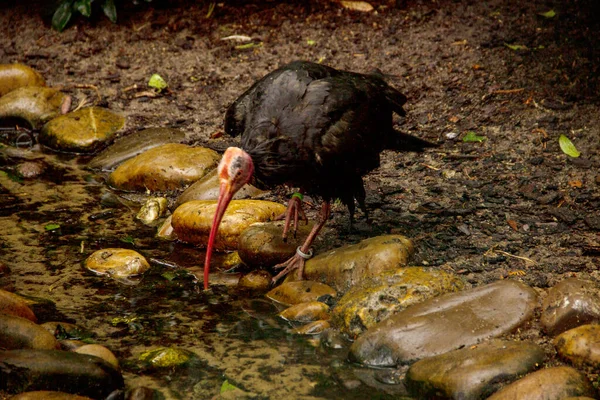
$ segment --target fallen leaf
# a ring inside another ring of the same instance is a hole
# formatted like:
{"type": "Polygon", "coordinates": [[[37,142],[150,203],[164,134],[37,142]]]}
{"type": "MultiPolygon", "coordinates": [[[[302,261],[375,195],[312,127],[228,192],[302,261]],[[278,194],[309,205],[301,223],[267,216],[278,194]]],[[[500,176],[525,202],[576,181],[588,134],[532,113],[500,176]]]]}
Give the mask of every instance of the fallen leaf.
{"type": "Polygon", "coordinates": [[[369,3],[364,1],[340,1],[340,3],[344,8],[354,10],[354,11],[369,12],[373,10],[373,6],[369,3]]]}
{"type": "Polygon", "coordinates": [[[572,157],[576,158],[580,156],[580,153],[570,139],[564,135],[561,134],[559,138],[559,144],[562,151],[566,154],[572,157]]]}
{"type": "Polygon", "coordinates": [[[449,119],[449,121],[453,123],[457,123],[459,121],[459,117],[455,116],[451,116],[449,119]]]}
{"type": "Polygon", "coordinates": [[[148,87],[149,86],[156,89],[161,90],[165,89],[168,85],[166,81],[159,75],[157,74],[153,74],[150,78],[148,83],[148,87]]]}
{"type": "Polygon", "coordinates": [[[543,13],[539,13],[537,14],[546,18],[550,19],[556,16],[556,12],[552,9],[548,11],[543,13]]]}
{"type": "Polygon", "coordinates": [[[524,50],[528,50],[528,47],[524,45],[516,44],[512,45],[510,44],[504,43],[505,46],[514,51],[524,50]]]}
{"type": "Polygon", "coordinates": [[[463,142],[481,142],[486,140],[487,138],[484,136],[479,136],[474,132],[469,130],[463,138],[463,142]]]}
{"type": "Polygon", "coordinates": [[[508,225],[515,231],[519,231],[518,230],[517,222],[513,220],[507,220],[508,225]]]}
{"type": "Polygon", "coordinates": [[[571,187],[578,188],[582,187],[582,185],[583,185],[581,181],[576,180],[574,181],[569,181],[568,183],[571,187]]]}

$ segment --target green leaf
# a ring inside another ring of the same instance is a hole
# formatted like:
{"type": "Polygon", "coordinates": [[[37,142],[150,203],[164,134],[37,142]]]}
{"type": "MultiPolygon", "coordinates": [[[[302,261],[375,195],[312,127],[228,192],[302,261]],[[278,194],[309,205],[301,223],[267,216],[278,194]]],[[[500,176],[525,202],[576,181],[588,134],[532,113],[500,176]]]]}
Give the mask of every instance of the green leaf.
{"type": "Polygon", "coordinates": [[[124,243],[135,245],[135,243],[133,237],[129,236],[126,236],[119,238],[119,240],[124,243]]]}
{"type": "Polygon", "coordinates": [[[50,224],[45,225],[44,228],[47,231],[53,231],[61,228],[59,224],[48,223],[50,224]]]}
{"type": "Polygon", "coordinates": [[[308,46],[312,46],[316,44],[317,43],[313,40],[309,39],[307,39],[307,44],[308,46]]]}
{"type": "Polygon", "coordinates": [[[474,132],[469,130],[463,138],[463,142],[482,142],[486,140],[487,138],[484,136],[479,136],[474,132]]]}
{"type": "Polygon", "coordinates": [[[156,89],[161,90],[165,89],[168,85],[166,81],[159,75],[157,74],[153,74],[150,78],[148,83],[148,87],[149,86],[156,89]]]}
{"type": "Polygon", "coordinates": [[[89,18],[91,15],[91,1],[93,0],[75,0],[75,1],[72,8],[76,10],[82,15],[89,18]]]}
{"type": "Polygon", "coordinates": [[[580,153],[570,139],[564,135],[561,134],[559,138],[559,144],[562,151],[566,154],[572,157],[576,158],[580,156],[580,153]]]}
{"type": "Polygon", "coordinates": [[[524,50],[528,50],[527,46],[518,44],[511,45],[511,44],[504,43],[505,46],[514,51],[524,50]]]}
{"type": "Polygon", "coordinates": [[[65,0],[59,4],[53,15],[51,24],[53,28],[60,32],[62,32],[71,18],[72,14],[72,6],[73,0],[65,0]]]}
{"type": "Polygon", "coordinates": [[[222,385],[220,391],[221,394],[230,391],[239,389],[237,387],[228,382],[228,380],[225,380],[222,385]]]}
{"type": "Polygon", "coordinates": [[[176,272],[168,271],[161,274],[162,277],[169,281],[173,281],[177,276],[176,272]]]}
{"type": "Polygon", "coordinates": [[[112,23],[116,23],[117,21],[117,13],[116,8],[114,2],[114,0],[105,0],[102,4],[102,9],[105,15],[112,23]]]}
{"type": "Polygon", "coordinates": [[[543,13],[542,13],[537,14],[546,18],[550,19],[556,16],[556,12],[552,9],[548,11],[543,13]]]}

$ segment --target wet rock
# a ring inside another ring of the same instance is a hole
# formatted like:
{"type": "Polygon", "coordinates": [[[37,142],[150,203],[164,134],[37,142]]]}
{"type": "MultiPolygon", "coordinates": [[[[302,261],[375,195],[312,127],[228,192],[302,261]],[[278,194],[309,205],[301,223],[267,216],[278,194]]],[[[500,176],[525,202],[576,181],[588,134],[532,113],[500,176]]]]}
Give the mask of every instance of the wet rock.
{"type": "Polygon", "coordinates": [[[139,360],[155,368],[169,368],[182,366],[197,358],[197,357],[193,352],[183,349],[162,347],[160,348],[144,352],[139,356],[139,360]]]}
{"type": "Polygon", "coordinates": [[[316,301],[325,296],[335,297],[337,293],[334,289],[327,285],[318,282],[310,281],[299,281],[295,282],[286,282],[270,291],[266,296],[268,298],[279,303],[289,306],[306,302],[316,301]]]}
{"type": "Polygon", "coordinates": [[[156,390],[151,388],[140,386],[142,387],[137,387],[132,389],[127,392],[126,396],[126,400],[157,400],[163,398],[160,393],[156,390]]]}
{"type": "Polygon", "coordinates": [[[118,360],[114,354],[107,348],[103,346],[96,344],[86,344],[86,345],[79,347],[74,351],[77,353],[90,355],[98,357],[102,359],[112,366],[117,370],[119,370],[119,364],[118,360]]]}
{"type": "MultiPolygon", "coordinates": [[[[215,200],[218,198],[219,190],[219,180],[216,168],[188,187],[178,198],[175,204],[176,207],[186,202],[194,200],[215,200]]],[[[233,199],[244,199],[254,197],[264,193],[264,191],[262,191],[250,184],[246,184],[234,195],[233,199]]]]}
{"type": "Polygon", "coordinates": [[[589,364],[595,366],[600,365],[600,325],[583,325],[576,328],[566,331],[555,338],[554,344],[560,357],[568,360],[575,365],[589,364]]]}
{"type": "Polygon", "coordinates": [[[592,322],[596,322],[600,321],[600,290],[594,282],[581,280],[574,278],[570,278],[561,282],[549,290],[547,296],[544,300],[542,306],[541,324],[549,334],[555,335],[575,327],[592,322]]]}
{"type": "Polygon", "coordinates": [[[26,179],[30,179],[38,177],[40,175],[45,171],[46,167],[44,163],[33,161],[26,161],[21,163],[16,166],[16,172],[22,177],[26,179]]]}
{"type": "Polygon", "coordinates": [[[9,315],[0,314],[0,348],[12,350],[13,349],[58,349],[60,346],[55,337],[42,327],[34,323],[27,319],[9,315]]]}
{"type": "Polygon", "coordinates": [[[29,392],[24,392],[10,398],[12,400],[92,400],[90,397],[86,397],[68,393],[64,392],[50,391],[33,391],[29,392]]]}
{"type": "Polygon", "coordinates": [[[511,382],[541,365],[545,357],[543,349],[534,343],[493,340],[479,345],[450,352],[418,361],[411,366],[406,375],[406,385],[410,393],[417,398],[428,398],[441,397],[454,399],[475,400],[485,398],[498,390],[501,385],[511,382]]]}
{"type": "Polygon", "coordinates": [[[552,367],[529,374],[492,395],[486,400],[562,400],[570,396],[587,396],[595,398],[595,393],[592,386],[585,376],[575,369],[568,367],[552,367]]]}
{"type": "Polygon", "coordinates": [[[238,251],[243,262],[247,265],[252,267],[273,266],[284,262],[294,255],[297,247],[303,244],[314,224],[305,225],[301,223],[295,238],[292,232],[288,235],[288,239],[285,243],[282,238],[284,221],[272,221],[274,222],[259,223],[253,224],[243,231],[239,238],[238,251]]]}
{"type": "Polygon", "coordinates": [[[270,289],[271,282],[272,276],[268,271],[264,270],[254,270],[245,275],[240,278],[238,285],[240,288],[254,292],[264,292],[270,289]]]}
{"type": "Polygon", "coordinates": [[[117,132],[123,127],[125,121],[124,117],[104,108],[98,107],[88,107],[63,115],[57,117],[48,122],[41,130],[39,137],[41,143],[51,148],[59,151],[81,153],[88,153],[95,152],[113,138],[117,132]]]}
{"type": "Polygon", "coordinates": [[[94,398],[105,398],[114,391],[123,388],[124,384],[121,374],[105,362],[97,357],[58,350],[12,350],[8,351],[0,351],[0,389],[12,393],[41,390],[60,391],[77,394],[94,398]]]}
{"type": "MultiPolygon", "coordinates": [[[[280,204],[268,201],[254,200],[233,200],[227,208],[215,239],[215,250],[237,250],[239,236],[250,224],[271,220],[285,212],[286,207],[280,204]]],[[[216,209],[216,201],[208,201],[198,200],[184,203],[174,211],[171,222],[173,229],[179,240],[194,244],[206,245],[216,209]]]]}
{"type": "Polygon", "coordinates": [[[109,248],[95,251],[85,262],[85,267],[91,271],[101,275],[108,275],[117,280],[123,283],[133,283],[129,278],[142,274],[150,268],[150,265],[142,255],[133,250],[116,248],[109,248]]]}
{"type": "Polygon", "coordinates": [[[293,333],[301,335],[315,335],[320,334],[326,330],[330,328],[330,324],[328,320],[317,320],[293,329],[293,333]]]}
{"type": "Polygon", "coordinates": [[[185,133],[177,129],[165,128],[148,128],[118,139],[111,145],[91,160],[88,164],[88,168],[99,169],[106,171],[112,169],[124,161],[140,154],[150,149],[169,143],[182,143],[186,138],[185,133]]]}
{"type": "Polygon", "coordinates": [[[46,86],[45,81],[41,75],[33,69],[23,64],[0,64],[0,96],[2,96],[13,90],[26,86],[46,86]]]}
{"type": "Polygon", "coordinates": [[[454,292],[462,289],[465,285],[458,277],[438,269],[415,267],[405,267],[395,270],[387,271],[369,278],[350,289],[338,302],[333,312],[332,323],[342,331],[356,337],[369,328],[392,315],[403,310],[409,306],[448,292],[454,292]]]}
{"type": "Polygon", "coordinates": [[[201,178],[208,172],[216,167],[220,158],[217,152],[207,148],[187,146],[183,144],[171,143],[152,148],[122,163],[109,176],[109,184],[117,189],[129,191],[163,191],[179,189],[201,178]]]}
{"type": "Polygon", "coordinates": [[[28,305],[27,300],[16,294],[2,290],[0,288],[0,314],[7,314],[27,319],[33,322],[38,321],[34,313],[28,305]]]}
{"type": "MultiPolygon", "coordinates": [[[[307,280],[320,281],[333,287],[340,292],[344,292],[368,277],[374,276],[388,270],[393,270],[406,265],[414,250],[412,243],[409,239],[401,235],[384,235],[363,240],[357,244],[341,247],[316,256],[305,263],[304,276],[307,280]]],[[[296,274],[290,274],[289,279],[294,279],[296,274]]]]}
{"type": "Polygon", "coordinates": [[[169,215],[162,223],[158,229],[156,235],[159,238],[165,240],[176,240],[177,238],[172,226],[172,215],[169,215]]]}
{"type": "Polygon", "coordinates": [[[33,129],[37,129],[45,123],[60,114],[62,105],[67,96],[56,89],[30,86],[18,88],[1,97],[0,98],[0,120],[9,118],[14,119],[20,119],[26,121],[33,129]]]}
{"type": "Polygon", "coordinates": [[[327,304],[317,301],[311,301],[297,304],[286,309],[278,315],[288,321],[301,322],[313,322],[319,320],[329,320],[329,307],[327,304]]]}
{"type": "Polygon", "coordinates": [[[350,356],[353,361],[372,366],[393,366],[444,353],[462,347],[476,344],[486,339],[499,336],[512,331],[531,318],[537,302],[537,294],[533,289],[517,281],[505,280],[457,293],[446,294],[409,307],[374,326],[361,335],[351,347],[350,356]]]}
{"type": "Polygon", "coordinates": [[[140,211],[136,214],[136,218],[145,224],[150,224],[152,223],[164,215],[167,210],[167,199],[164,197],[153,197],[148,199],[147,199],[140,209],[140,211]]]}
{"type": "Polygon", "coordinates": [[[87,344],[86,343],[80,340],[69,339],[65,339],[63,340],[59,340],[60,345],[62,350],[70,351],[74,351],[80,347],[81,347],[87,344]]]}

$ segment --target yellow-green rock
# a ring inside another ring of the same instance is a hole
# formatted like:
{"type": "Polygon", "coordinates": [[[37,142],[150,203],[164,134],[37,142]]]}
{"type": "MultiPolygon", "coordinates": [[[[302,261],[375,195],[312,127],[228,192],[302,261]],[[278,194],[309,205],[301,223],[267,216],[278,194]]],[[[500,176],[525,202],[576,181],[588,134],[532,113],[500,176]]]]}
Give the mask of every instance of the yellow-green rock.
{"type": "Polygon", "coordinates": [[[220,159],[219,154],[211,149],[199,147],[193,147],[176,143],[170,143],[150,149],[139,155],[123,162],[109,177],[109,184],[115,188],[128,191],[163,191],[179,189],[201,178],[208,172],[216,167],[220,159]]]}
{"type": "Polygon", "coordinates": [[[329,320],[329,306],[322,302],[314,301],[296,304],[282,311],[279,316],[289,321],[298,322],[313,322],[319,320],[329,320]]]}
{"type": "Polygon", "coordinates": [[[26,86],[46,86],[44,79],[37,71],[23,64],[0,64],[0,96],[2,96],[13,90],[26,86]]]}
{"type": "Polygon", "coordinates": [[[238,288],[248,290],[254,292],[266,292],[270,288],[272,276],[268,271],[264,270],[254,270],[245,275],[240,278],[238,285],[238,288]]]}
{"type": "Polygon", "coordinates": [[[109,110],[99,107],[88,107],[63,115],[57,117],[48,122],[43,128],[39,137],[40,142],[49,147],[56,150],[68,152],[85,153],[95,152],[113,138],[117,132],[123,127],[125,121],[124,117],[109,110]]]}
{"type": "Polygon", "coordinates": [[[20,119],[26,121],[33,129],[37,129],[45,123],[60,114],[62,105],[67,97],[66,95],[55,89],[43,87],[27,86],[13,90],[0,98],[0,119],[20,119]]]}
{"type": "Polygon", "coordinates": [[[27,300],[16,294],[2,290],[0,288],[0,314],[8,314],[27,319],[33,322],[38,321],[34,313],[28,305],[27,300]]]}
{"type": "Polygon", "coordinates": [[[279,303],[289,306],[301,303],[316,301],[323,296],[328,296],[335,297],[337,293],[334,289],[327,285],[313,281],[298,281],[294,282],[285,282],[270,291],[266,296],[268,298],[279,303]]]}
{"type": "Polygon", "coordinates": [[[592,324],[588,324],[566,331],[555,338],[554,343],[558,353],[561,357],[568,360],[575,365],[581,365],[586,364],[596,366],[600,366],[600,325],[592,324]]]}
{"type": "Polygon", "coordinates": [[[29,349],[45,349],[43,350],[59,349],[60,345],[53,335],[48,332],[47,330],[27,319],[5,314],[0,314],[0,348],[8,350],[29,349]]]}
{"type": "MultiPolygon", "coordinates": [[[[216,168],[188,187],[178,198],[174,206],[178,206],[186,202],[194,200],[215,200],[218,198],[220,185],[216,168]]],[[[251,198],[263,193],[265,192],[249,184],[245,184],[234,196],[233,199],[240,199],[251,198]]]]}
{"type": "Polygon", "coordinates": [[[442,294],[461,290],[464,286],[463,282],[456,276],[438,269],[415,267],[401,267],[395,270],[386,271],[368,278],[351,288],[341,297],[333,311],[332,323],[342,331],[356,337],[364,331],[390,316],[412,305],[442,294]]]}
{"type": "MultiPolygon", "coordinates": [[[[285,212],[286,207],[280,204],[268,201],[256,200],[232,200],[221,222],[215,241],[215,250],[237,250],[239,236],[250,224],[271,220],[285,212]]],[[[179,240],[199,245],[206,245],[216,209],[216,201],[195,200],[180,205],[173,213],[171,223],[175,234],[179,240]]]]}
{"type": "Polygon", "coordinates": [[[274,222],[258,223],[254,224],[245,229],[240,236],[238,250],[240,257],[245,264],[252,267],[259,267],[263,266],[270,267],[284,262],[294,255],[297,247],[303,244],[313,225],[312,223],[307,225],[301,221],[295,238],[293,232],[293,227],[291,228],[286,242],[283,241],[282,237],[284,221],[272,221],[274,222]]]}
{"type": "MultiPolygon", "coordinates": [[[[414,253],[414,247],[409,239],[401,235],[385,235],[366,239],[356,244],[335,249],[318,255],[306,262],[304,272],[304,279],[319,281],[334,287],[338,291],[343,293],[360,282],[389,270],[394,270],[399,267],[406,266],[409,258],[414,253]]],[[[294,280],[296,274],[289,274],[287,280],[294,280]]]]}
{"type": "Polygon", "coordinates": [[[117,248],[108,248],[94,252],[85,262],[85,267],[93,272],[104,275],[108,275],[116,279],[123,279],[142,274],[150,268],[149,264],[143,256],[137,252],[133,250],[117,248]]]}
{"type": "Polygon", "coordinates": [[[318,320],[301,326],[293,329],[293,333],[303,335],[317,335],[330,328],[330,324],[328,320],[318,320]]]}
{"type": "Polygon", "coordinates": [[[154,350],[147,351],[141,354],[139,358],[140,361],[147,363],[156,368],[170,368],[184,365],[197,356],[194,353],[190,351],[182,349],[162,347],[154,350]]]}

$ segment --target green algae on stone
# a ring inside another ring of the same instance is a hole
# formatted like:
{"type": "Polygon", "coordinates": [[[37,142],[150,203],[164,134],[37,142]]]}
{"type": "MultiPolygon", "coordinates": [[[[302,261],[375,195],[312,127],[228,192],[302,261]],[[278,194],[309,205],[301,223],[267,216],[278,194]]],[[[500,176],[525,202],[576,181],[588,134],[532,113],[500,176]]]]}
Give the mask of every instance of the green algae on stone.
{"type": "Polygon", "coordinates": [[[324,296],[335,297],[337,294],[335,290],[329,286],[316,281],[296,281],[294,282],[286,282],[276,287],[266,294],[266,297],[276,302],[289,306],[306,302],[317,301],[324,296]]]}
{"type": "Polygon", "coordinates": [[[40,73],[26,65],[16,63],[14,64],[0,64],[0,97],[12,91],[21,87],[33,86],[42,87],[46,86],[45,80],[40,73]]]}
{"type": "Polygon", "coordinates": [[[183,366],[197,357],[193,352],[183,349],[167,347],[163,347],[151,350],[142,353],[139,357],[139,360],[155,368],[169,368],[183,366]]]}
{"type": "Polygon", "coordinates": [[[463,290],[464,284],[458,277],[438,269],[417,267],[402,267],[395,270],[386,271],[368,278],[351,288],[339,300],[333,312],[332,323],[342,331],[356,337],[379,322],[411,305],[419,303],[425,300],[445,293],[463,290]]]}
{"type": "Polygon", "coordinates": [[[63,115],[57,117],[48,122],[42,129],[39,138],[40,142],[53,149],[59,151],[81,153],[93,153],[110,141],[123,126],[125,122],[124,117],[109,110],[99,107],[88,107],[63,115]]]}
{"type": "MultiPolygon", "coordinates": [[[[316,256],[306,262],[304,270],[304,279],[318,281],[332,286],[339,292],[344,292],[369,277],[377,275],[388,270],[394,270],[407,264],[409,258],[414,252],[414,247],[409,239],[401,235],[384,235],[363,240],[359,243],[334,249],[316,256]]],[[[296,274],[289,274],[286,280],[288,281],[297,279],[296,274]]]]}
{"type": "Polygon", "coordinates": [[[586,364],[596,366],[600,366],[600,325],[587,324],[569,330],[561,334],[554,339],[554,344],[560,357],[569,361],[575,365],[580,366],[586,364]]]}
{"type": "Polygon", "coordinates": [[[63,103],[68,96],[55,89],[43,87],[28,86],[16,89],[8,93],[0,98],[0,120],[5,119],[18,119],[26,121],[33,129],[37,129],[47,122],[60,114],[63,103]]]}
{"type": "Polygon", "coordinates": [[[183,144],[171,143],[152,148],[122,163],[110,175],[108,183],[114,188],[127,191],[164,191],[180,189],[201,178],[217,166],[220,158],[219,154],[211,149],[200,147],[193,147],[183,144]]]}
{"type": "MultiPolygon", "coordinates": [[[[260,200],[232,200],[228,207],[218,230],[214,245],[216,250],[238,250],[239,235],[253,223],[272,220],[286,211],[286,207],[278,203],[260,200]]],[[[195,200],[187,202],[179,206],[173,213],[171,223],[174,233],[179,240],[198,245],[206,245],[216,209],[216,201],[195,200]]]]}

